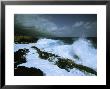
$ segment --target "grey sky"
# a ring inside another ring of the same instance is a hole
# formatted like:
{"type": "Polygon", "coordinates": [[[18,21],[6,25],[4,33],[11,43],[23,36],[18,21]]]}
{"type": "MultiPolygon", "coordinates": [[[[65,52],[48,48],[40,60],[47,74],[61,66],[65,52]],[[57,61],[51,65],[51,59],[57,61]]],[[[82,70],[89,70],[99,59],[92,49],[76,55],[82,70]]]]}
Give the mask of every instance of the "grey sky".
{"type": "MultiPolygon", "coordinates": [[[[32,27],[36,28],[37,31],[38,29],[39,28],[41,32],[47,32],[53,36],[56,37],[96,37],[97,35],[97,14],[15,14],[15,24],[19,24],[23,26],[22,27],[28,28],[32,27]]],[[[30,30],[32,30],[31,28],[30,30]]]]}

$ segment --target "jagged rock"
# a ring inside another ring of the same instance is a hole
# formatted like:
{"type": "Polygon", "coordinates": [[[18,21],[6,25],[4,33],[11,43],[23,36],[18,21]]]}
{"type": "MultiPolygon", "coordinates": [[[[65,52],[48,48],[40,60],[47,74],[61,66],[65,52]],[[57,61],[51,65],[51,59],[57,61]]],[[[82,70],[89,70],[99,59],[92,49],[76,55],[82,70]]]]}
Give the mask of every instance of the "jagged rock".
{"type": "Polygon", "coordinates": [[[24,49],[26,48],[22,49],[17,50],[19,51],[14,52],[14,67],[17,67],[18,64],[21,64],[26,62],[26,58],[25,57],[27,52],[28,54],[29,50],[30,49],[24,49]]]}
{"type": "Polygon", "coordinates": [[[14,76],[41,76],[45,75],[40,69],[32,68],[34,67],[29,68],[24,66],[20,66],[14,69],[14,76]]]}
{"type": "Polygon", "coordinates": [[[60,57],[54,54],[42,51],[38,48],[34,46],[31,47],[35,49],[36,49],[38,54],[39,54],[39,57],[43,59],[47,59],[46,60],[51,57],[60,57]]]}
{"type": "MultiPolygon", "coordinates": [[[[38,48],[34,46],[32,48],[36,49],[38,54],[39,54],[39,57],[43,59],[48,60],[51,62],[54,62],[52,61],[56,58],[59,59],[55,62],[55,66],[56,64],[59,68],[67,70],[69,72],[70,69],[76,68],[81,71],[86,72],[87,72],[97,75],[97,72],[91,68],[89,68],[89,67],[78,64],[77,64],[72,60],[67,58],[63,58],[57,55],[50,53],[42,51],[38,48]],[[53,60],[52,58],[53,56],[53,60]]],[[[73,56],[77,59],[78,59],[80,58],[76,55],[73,56]]]]}
{"type": "Polygon", "coordinates": [[[74,68],[73,64],[75,63],[71,60],[62,58],[58,58],[58,61],[56,61],[56,65],[62,69],[64,69],[68,71],[73,68],[74,68]]]}

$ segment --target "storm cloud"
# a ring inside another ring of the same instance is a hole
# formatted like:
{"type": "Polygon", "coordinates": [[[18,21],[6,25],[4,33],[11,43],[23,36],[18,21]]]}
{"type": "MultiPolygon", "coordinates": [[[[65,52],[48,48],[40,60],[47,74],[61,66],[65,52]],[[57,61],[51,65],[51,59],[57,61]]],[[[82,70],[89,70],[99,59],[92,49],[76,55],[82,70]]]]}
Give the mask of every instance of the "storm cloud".
{"type": "MultiPolygon", "coordinates": [[[[45,36],[49,35],[47,36],[60,37],[96,37],[97,35],[97,15],[95,14],[15,14],[14,18],[15,30],[14,28],[15,32],[21,31],[17,29],[16,30],[16,26],[18,26],[25,29],[25,31],[27,30],[34,31],[34,35],[35,33],[40,35],[43,36],[43,35],[45,36]]],[[[33,35],[32,33],[29,34],[33,35]]]]}

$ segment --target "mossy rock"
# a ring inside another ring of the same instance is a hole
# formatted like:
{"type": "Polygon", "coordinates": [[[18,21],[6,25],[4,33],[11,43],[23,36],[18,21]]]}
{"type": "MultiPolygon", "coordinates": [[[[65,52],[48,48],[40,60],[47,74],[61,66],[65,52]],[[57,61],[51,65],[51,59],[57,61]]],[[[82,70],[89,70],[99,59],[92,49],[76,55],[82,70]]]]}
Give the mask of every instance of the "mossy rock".
{"type": "MultiPolygon", "coordinates": [[[[61,58],[61,57],[54,54],[42,51],[38,48],[34,46],[32,48],[36,49],[37,53],[38,53],[40,58],[43,59],[51,61],[49,62],[54,62],[52,61],[56,58],[59,60],[55,61],[55,66],[56,64],[59,68],[67,70],[69,73],[70,69],[76,68],[81,71],[91,73],[97,75],[97,72],[91,68],[89,68],[89,67],[78,64],[77,64],[71,59],[65,58],[61,58]]],[[[74,58],[79,59],[79,56],[75,55],[74,54],[74,58]]]]}
{"type": "Polygon", "coordinates": [[[19,43],[21,44],[24,43],[22,44],[34,43],[39,39],[31,36],[15,36],[14,41],[15,43],[19,43]]]}
{"type": "Polygon", "coordinates": [[[68,59],[64,59],[58,58],[58,61],[56,61],[56,64],[59,68],[64,69],[68,71],[73,68],[74,68],[74,62],[73,61],[68,59]]]}
{"type": "Polygon", "coordinates": [[[30,47],[33,48],[38,52],[36,53],[38,53],[40,58],[43,59],[47,60],[48,59],[51,57],[60,57],[54,54],[42,51],[38,48],[34,46],[30,47]]]}

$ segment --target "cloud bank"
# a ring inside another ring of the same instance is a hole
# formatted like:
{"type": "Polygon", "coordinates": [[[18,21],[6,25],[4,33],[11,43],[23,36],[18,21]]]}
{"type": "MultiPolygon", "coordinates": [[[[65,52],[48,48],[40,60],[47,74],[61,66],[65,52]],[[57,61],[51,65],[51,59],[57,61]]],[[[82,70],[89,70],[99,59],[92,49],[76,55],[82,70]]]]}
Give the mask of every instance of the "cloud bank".
{"type": "MultiPolygon", "coordinates": [[[[75,21],[74,18],[70,18],[69,18],[67,14],[66,20],[67,19],[73,19],[73,21],[68,22],[70,21],[68,20],[69,21],[63,20],[66,18],[64,18],[62,13],[62,18],[61,16],[59,20],[59,16],[58,18],[59,14],[55,15],[56,16],[52,15],[48,15],[50,16],[43,14],[45,15],[37,14],[38,15],[34,14],[15,14],[15,24],[18,24],[23,27],[28,29],[32,27],[33,28],[37,30],[35,31],[39,30],[41,32],[48,33],[52,35],[50,36],[57,37],[96,37],[97,35],[97,19],[95,20],[82,20],[85,18],[77,20],[75,17],[75,21]]],[[[74,17],[74,13],[73,16],[74,17]]],[[[31,28],[30,30],[32,30],[31,28]]]]}

